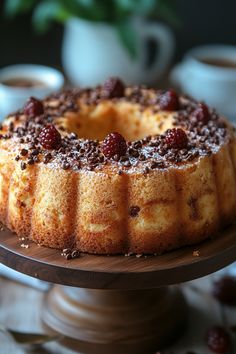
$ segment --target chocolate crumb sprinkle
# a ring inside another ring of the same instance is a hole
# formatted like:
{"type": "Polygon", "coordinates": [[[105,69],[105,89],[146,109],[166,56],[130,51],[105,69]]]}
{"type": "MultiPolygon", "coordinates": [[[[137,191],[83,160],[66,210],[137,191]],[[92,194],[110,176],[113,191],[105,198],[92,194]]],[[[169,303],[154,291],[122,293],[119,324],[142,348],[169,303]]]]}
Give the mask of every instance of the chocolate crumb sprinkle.
{"type": "Polygon", "coordinates": [[[26,149],[22,149],[20,153],[22,156],[26,156],[28,154],[28,150],[26,149]]]}
{"type": "Polygon", "coordinates": [[[67,249],[63,249],[61,255],[67,260],[76,259],[74,258],[79,258],[80,256],[80,252],[78,250],[74,249],[66,248],[67,249]]]}
{"type": "Polygon", "coordinates": [[[10,116],[11,121],[2,127],[0,138],[5,140],[15,137],[20,144],[25,144],[17,154],[14,160],[19,161],[24,156],[28,158],[20,164],[22,171],[29,165],[42,162],[44,164],[53,163],[65,170],[70,169],[77,171],[83,169],[89,171],[98,170],[106,165],[117,167],[118,174],[126,173],[135,168],[147,175],[150,171],[167,168],[173,164],[178,166],[185,162],[193,161],[197,158],[212,155],[230,136],[229,131],[223,119],[213,110],[209,109],[209,116],[207,120],[198,120],[194,113],[199,105],[196,101],[186,96],[178,95],[178,110],[173,112],[173,126],[180,128],[186,132],[188,144],[180,147],[166,145],[166,132],[127,143],[127,150],[123,156],[115,155],[109,160],[103,153],[100,142],[93,140],[80,138],[75,132],[67,132],[61,121],[57,125],[57,119],[62,117],[68,112],[78,112],[80,103],[84,104],[95,105],[108,99],[114,102],[125,101],[138,104],[141,111],[147,108],[155,113],[160,111],[159,100],[164,91],[158,90],[147,90],[144,86],[126,87],[118,80],[113,78],[103,86],[99,86],[93,89],[82,89],[70,90],[54,94],[46,98],[42,102],[44,108],[42,114],[36,117],[28,116],[26,120],[23,119],[22,111],[18,111],[10,116]],[[60,146],[50,149],[40,144],[40,132],[51,123],[62,132],[60,146]]]}
{"type": "Polygon", "coordinates": [[[25,170],[26,168],[26,163],[22,161],[21,160],[20,168],[21,166],[21,170],[25,170]]]}
{"type": "Polygon", "coordinates": [[[132,217],[137,217],[140,211],[140,207],[138,206],[131,206],[129,209],[129,215],[132,217]]]}

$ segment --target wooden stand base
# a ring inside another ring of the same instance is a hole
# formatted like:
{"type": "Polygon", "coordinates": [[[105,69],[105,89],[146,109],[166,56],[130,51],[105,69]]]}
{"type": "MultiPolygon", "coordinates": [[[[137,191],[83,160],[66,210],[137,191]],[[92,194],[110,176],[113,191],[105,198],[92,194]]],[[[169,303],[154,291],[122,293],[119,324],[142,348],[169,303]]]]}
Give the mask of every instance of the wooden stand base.
{"type": "Polygon", "coordinates": [[[84,254],[80,257],[69,262],[61,256],[58,250],[41,247],[30,241],[28,248],[21,248],[17,236],[5,228],[0,231],[0,262],[18,271],[46,281],[62,284],[64,286],[55,286],[47,295],[43,313],[44,322],[51,328],[68,337],[68,345],[83,353],[98,354],[152,354],[169,344],[183,332],[183,328],[186,323],[187,309],[183,296],[177,288],[166,286],[179,283],[207,275],[235,261],[236,257],[236,223],[229,228],[225,229],[219,237],[202,243],[196,246],[186,247],[157,257],[153,256],[139,258],[134,256],[128,257],[118,255],[112,257],[84,254]],[[104,289],[102,290],[85,290],[87,289],[104,289]]]}
{"type": "Polygon", "coordinates": [[[165,287],[157,289],[139,290],[97,290],[67,287],[65,286],[54,286],[47,295],[45,306],[43,312],[43,320],[45,324],[60,333],[73,340],[67,340],[67,344],[83,353],[100,354],[118,354],[122,353],[133,354],[153,353],[169,344],[183,332],[187,317],[187,307],[183,295],[177,287],[165,287]]]}

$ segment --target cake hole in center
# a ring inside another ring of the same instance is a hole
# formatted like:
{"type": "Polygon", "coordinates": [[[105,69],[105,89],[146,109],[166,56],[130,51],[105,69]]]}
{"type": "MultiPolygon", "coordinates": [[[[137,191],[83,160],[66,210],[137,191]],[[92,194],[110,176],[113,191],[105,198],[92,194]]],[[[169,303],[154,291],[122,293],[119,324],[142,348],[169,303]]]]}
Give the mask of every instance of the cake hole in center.
{"type": "Polygon", "coordinates": [[[168,129],[172,127],[172,119],[168,117],[164,117],[157,114],[145,113],[141,112],[130,104],[126,109],[104,109],[98,106],[89,112],[83,113],[79,112],[68,119],[66,126],[66,131],[78,133],[77,134],[79,138],[83,138],[102,141],[110,132],[118,132],[128,141],[133,141],[141,139],[149,135],[161,134],[168,129]]]}

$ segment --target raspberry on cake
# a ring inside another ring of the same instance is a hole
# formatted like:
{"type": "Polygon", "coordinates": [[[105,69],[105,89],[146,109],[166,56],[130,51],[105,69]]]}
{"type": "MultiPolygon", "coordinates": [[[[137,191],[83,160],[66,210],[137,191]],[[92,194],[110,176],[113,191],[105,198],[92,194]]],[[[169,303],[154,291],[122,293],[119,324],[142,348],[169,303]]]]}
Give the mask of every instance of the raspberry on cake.
{"type": "Polygon", "coordinates": [[[199,121],[204,122],[202,123],[206,124],[210,118],[210,113],[207,106],[203,103],[199,103],[196,109],[192,112],[191,116],[194,117],[199,121]]]}
{"type": "Polygon", "coordinates": [[[61,142],[61,136],[57,129],[56,129],[54,125],[46,125],[42,130],[40,134],[39,135],[39,141],[44,148],[49,150],[58,148],[60,146],[61,142]]]}
{"type": "Polygon", "coordinates": [[[113,77],[105,81],[105,82],[103,85],[103,96],[109,98],[123,97],[125,92],[125,87],[122,81],[118,78],[113,77]]]}
{"type": "Polygon", "coordinates": [[[167,130],[165,140],[166,145],[167,143],[168,148],[171,148],[182,149],[186,148],[188,143],[188,139],[186,134],[183,129],[178,128],[175,128],[167,130]]]}
{"type": "Polygon", "coordinates": [[[168,111],[174,111],[179,109],[179,101],[177,93],[172,89],[170,90],[169,90],[160,95],[159,99],[159,103],[160,109],[168,111]]]}
{"type": "Polygon", "coordinates": [[[33,97],[30,97],[28,101],[27,100],[25,107],[24,105],[24,110],[23,110],[25,115],[34,117],[35,116],[43,114],[43,105],[40,101],[33,97]]]}
{"type": "Polygon", "coordinates": [[[63,250],[71,248],[84,252],[103,254],[153,253],[158,254],[189,244],[195,244],[219,233],[225,225],[232,223],[236,216],[236,133],[230,123],[204,104],[170,90],[164,91],[142,87],[125,86],[119,78],[110,78],[102,85],[92,89],[78,89],[54,94],[41,101],[31,97],[24,108],[6,118],[0,132],[0,221],[14,231],[42,245],[63,250]]]}
{"type": "Polygon", "coordinates": [[[126,142],[122,135],[116,132],[112,133],[110,133],[104,140],[102,144],[102,151],[105,156],[109,158],[116,157],[119,159],[120,157],[125,155],[127,148],[126,142]]]}

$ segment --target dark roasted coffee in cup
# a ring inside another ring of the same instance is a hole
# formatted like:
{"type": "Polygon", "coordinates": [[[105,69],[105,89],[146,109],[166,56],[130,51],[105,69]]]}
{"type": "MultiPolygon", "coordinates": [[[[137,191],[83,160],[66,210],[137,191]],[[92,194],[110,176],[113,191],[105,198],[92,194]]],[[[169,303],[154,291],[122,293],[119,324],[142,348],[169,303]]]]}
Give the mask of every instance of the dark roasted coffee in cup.
{"type": "Polygon", "coordinates": [[[200,61],[204,63],[209,65],[218,66],[224,68],[232,68],[236,69],[236,59],[235,61],[227,59],[213,58],[201,58],[200,61]]]}
{"type": "Polygon", "coordinates": [[[27,88],[34,87],[41,88],[39,87],[44,87],[47,85],[43,82],[35,79],[19,77],[16,77],[14,78],[7,79],[2,81],[2,84],[13,87],[22,88],[27,88]]]}

